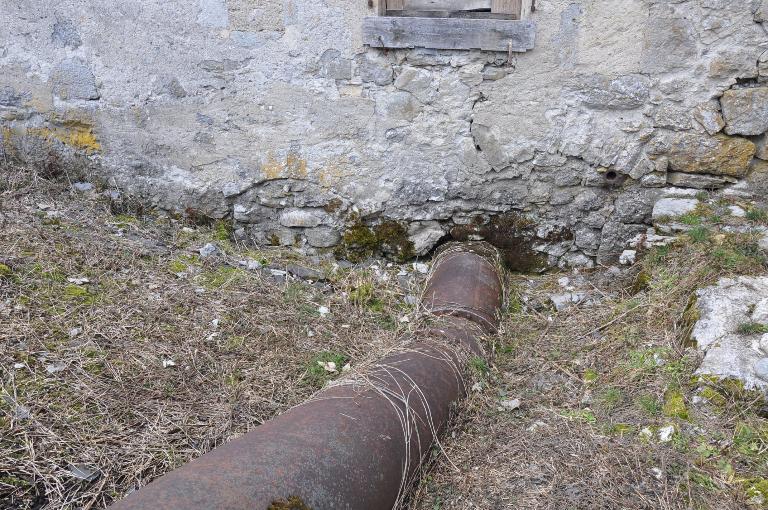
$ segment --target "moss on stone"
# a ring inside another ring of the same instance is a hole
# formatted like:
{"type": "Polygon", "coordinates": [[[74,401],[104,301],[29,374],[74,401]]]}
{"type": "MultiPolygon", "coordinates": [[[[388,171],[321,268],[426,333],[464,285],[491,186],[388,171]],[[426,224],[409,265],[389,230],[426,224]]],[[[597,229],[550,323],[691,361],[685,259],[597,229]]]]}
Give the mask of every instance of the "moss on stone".
{"type": "Polygon", "coordinates": [[[727,402],[726,398],[718,392],[718,391],[711,387],[708,386],[704,388],[699,392],[700,396],[706,399],[712,404],[719,407],[723,407],[727,402]]]}
{"type": "Polygon", "coordinates": [[[9,277],[13,274],[13,273],[11,269],[8,265],[1,263],[0,264],[0,278],[9,277]]]}
{"type": "Polygon", "coordinates": [[[376,254],[381,254],[391,256],[402,262],[415,256],[413,244],[408,237],[407,228],[401,223],[390,220],[370,227],[358,221],[348,228],[342,236],[341,242],[337,247],[335,251],[336,256],[347,259],[353,262],[360,262],[376,254]]]}
{"type": "Polygon", "coordinates": [[[380,248],[382,248],[385,252],[394,256],[397,260],[402,261],[409,260],[415,256],[413,243],[409,240],[407,229],[403,224],[393,221],[386,221],[374,226],[373,231],[380,248]]]}
{"type": "Polygon", "coordinates": [[[687,420],[689,417],[689,413],[685,403],[684,395],[678,390],[668,390],[665,396],[665,402],[663,406],[663,412],[665,416],[687,420]]]}
{"type": "Polygon", "coordinates": [[[294,496],[290,497],[286,499],[275,500],[271,503],[267,510],[312,510],[301,498],[294,496]]]}

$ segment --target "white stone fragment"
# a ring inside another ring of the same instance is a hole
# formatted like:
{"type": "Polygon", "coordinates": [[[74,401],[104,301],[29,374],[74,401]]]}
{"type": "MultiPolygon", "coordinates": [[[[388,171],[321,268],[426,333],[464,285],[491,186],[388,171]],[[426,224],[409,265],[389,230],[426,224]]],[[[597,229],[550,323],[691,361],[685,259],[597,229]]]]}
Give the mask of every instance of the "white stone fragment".
{"type": "Polygon", "coordinates": [[[655,203],[653,208],[652,215],[654,223],[669,219],[675,219],[686,214],[694,212],[699,203],[697,199],[677,198],[662,198],[655,203]]]}
{"type": "Polygon", "coordinates": [[[518,409],[521,405],[521,401],[516,398],[514,399],[505,399],[500,402],[501,411],[502,410],[510,411],[518,409]]]}
{"type": "Polygon", "coordinates": [[[335,362],[331,361],[325,362],[321,361],[317,361],[318,365],[322,367],[325,371],[332,373],[337,372],[337,366],[335,362]]]}
{"type": "Polygon", "coordinates": [[[746,211],[742,208],[738,206],[733,205],[728,207],[729,212],[732,216],[742,218],[746,216],[746,211]]]}
{"type": "Polygon", "coordinates": [[[208,243],[198,250],[201,257],[205,258],[220,254],[220,250],[216,244],[212,243],[208,243]]]}
{"type": "Polygon", "coordinates": [[[753,335],[739,333],[739,326],[746,323],[765,323],[768,315],[768,277],[751,277],[722,278],[717,285],[697,290],[697,304],[700,316],[692,332],[692,338],[704,355],[696,374],[738,378],[748,388],[768,388],[768,377],[766,355],[762,350],[764,335],[759,334],[753,335]]]}
{"type": "Polygon", "coordinates": [[[413,267],[415,271],[422,274],[426,274],[429,272],[429,268],[428,264],[416,262],[417,263],[413,263],[413,267]]]}
{"type": "Polygon", "coordinates": [[[620,264],[625,265],[633,265],[636,261],[637,250],[624,250],[620,256],[619,260],[620,264]]]}
{"type": "Polygon", "coordinates": [[[674,425],[667,425],[669,426],[661,427],[658,432],[659,441],[663,443],[671,441],[672,438],[675,432],[675,428],[674,425]]]}

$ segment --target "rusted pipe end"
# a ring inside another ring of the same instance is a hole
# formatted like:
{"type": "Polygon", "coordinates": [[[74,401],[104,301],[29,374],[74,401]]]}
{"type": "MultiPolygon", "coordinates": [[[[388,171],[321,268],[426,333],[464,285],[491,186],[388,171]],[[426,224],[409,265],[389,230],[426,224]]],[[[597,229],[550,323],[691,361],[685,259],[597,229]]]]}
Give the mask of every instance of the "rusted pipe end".
{"type": "Polygon", "coordinates": [[[503,300],[503,285],[500,268],[498,250],[486,243],[461,244],[456,243],[447,246],[436,257],[431,274],[426,284],[422,299],[422,303],[428,311],[435,315],[452,315],[466,318],[480,325],[485,332],[494,334],[498,331],[499,315],[503,300]]]}

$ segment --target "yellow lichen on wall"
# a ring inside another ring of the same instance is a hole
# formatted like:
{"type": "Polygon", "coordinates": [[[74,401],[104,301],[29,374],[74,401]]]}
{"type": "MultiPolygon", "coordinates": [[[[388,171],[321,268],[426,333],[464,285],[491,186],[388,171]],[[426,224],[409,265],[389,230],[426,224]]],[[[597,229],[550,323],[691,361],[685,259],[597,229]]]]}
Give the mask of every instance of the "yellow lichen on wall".
{"type": "Polygon", "coordinates": [[[317,171],[317,179],[320,185],[326,187],[331,187],[337,185],[346,176],[350,174],[349,169],[349,158],[345,156],[329,158],[325,163],[324,166],[317,171]]]}
{"type": "Polygon", "coordinates": [[[266,178],[270,180],[275,179],[284,178],[305,179],[307,176],[307,165],[306,161],[292,153],[288,154],[284,162],[278,160],[271,151],[267,155],[267,160],[262,166],[262,170],[266,178]]]}
{"type": "Polygon", "coordinates": [[[93,127],[87,122],[80,120],[60,120],[52,119],[54,127],[27,128],[27,134],[50,140],[55,139],[67,145],[90,154],[101,149],[101,145],[93,131],[93,127]]]}

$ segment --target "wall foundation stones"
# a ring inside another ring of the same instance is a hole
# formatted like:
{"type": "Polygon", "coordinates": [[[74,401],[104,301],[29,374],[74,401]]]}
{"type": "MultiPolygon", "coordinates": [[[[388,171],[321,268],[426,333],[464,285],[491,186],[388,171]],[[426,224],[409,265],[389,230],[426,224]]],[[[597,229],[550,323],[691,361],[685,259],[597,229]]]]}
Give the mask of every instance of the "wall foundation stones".
{"type": "Polygon", "coordinates": [[[551,0],[536,6],[536,48],[520,54],[422,49],[370,49],[361,44],[362,17],[376,14],[365,2],[290,0],[216,0],[146,1],[140,9],[123,8],[119,2],[66,3],[59,13],[40,0],[0,5],[0,131],[3,154],[37,162],[52,149],[65,159],[76,154],[112,186],[158,208],[232,221],[238,234],[255,242],[286,245],[360,255],[425,256],[439,243],[452,239],[490,239],[504,248],[511,266],[536,270],[544,267],[616,262],[632,237],[647,230],[667,191],[744,187],[739,194],[761,189],[768,127],[768,48],[764,4],[750,0],[733,0],[723,9],[702,0],[667,2],[621,0],[609,10],[596,0],[551,0]],[[120,10],[119,27],[110,15],[120,10]]]}

